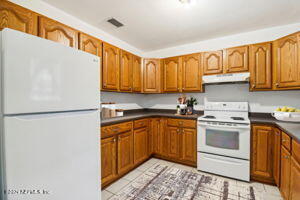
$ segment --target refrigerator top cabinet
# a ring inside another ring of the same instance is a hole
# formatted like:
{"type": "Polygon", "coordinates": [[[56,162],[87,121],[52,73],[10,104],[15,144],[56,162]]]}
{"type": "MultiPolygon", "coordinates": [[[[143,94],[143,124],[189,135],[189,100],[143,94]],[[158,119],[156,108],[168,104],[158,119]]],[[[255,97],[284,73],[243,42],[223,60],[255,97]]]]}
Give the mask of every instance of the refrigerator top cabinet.
{"type": "Polygon", "coordinates": [[[9,29],[5,29],[0,32],[1,56],[1,95],[2,113],[5,115],[35,113],[40,113],[92,109],[98,109],[100,102],[100,58],[96,56],[47,40],[27,34],[9,29]]]}

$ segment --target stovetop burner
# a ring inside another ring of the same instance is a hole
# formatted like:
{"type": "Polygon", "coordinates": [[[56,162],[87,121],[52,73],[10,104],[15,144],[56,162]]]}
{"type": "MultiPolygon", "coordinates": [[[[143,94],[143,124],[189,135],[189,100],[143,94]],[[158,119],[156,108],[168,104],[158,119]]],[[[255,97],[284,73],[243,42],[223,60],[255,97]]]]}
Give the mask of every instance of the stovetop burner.
{"type": "Polygon", "coordinates": [[[207,115],[202,118],[211,119],[216,119],[216,117],[211,115],[207,115]]]}
{"type": "Polygon", "coordinates": [[[245,119],[242,117],[231,117],[231,119],[240,121],[244,121],[245,119]]]}

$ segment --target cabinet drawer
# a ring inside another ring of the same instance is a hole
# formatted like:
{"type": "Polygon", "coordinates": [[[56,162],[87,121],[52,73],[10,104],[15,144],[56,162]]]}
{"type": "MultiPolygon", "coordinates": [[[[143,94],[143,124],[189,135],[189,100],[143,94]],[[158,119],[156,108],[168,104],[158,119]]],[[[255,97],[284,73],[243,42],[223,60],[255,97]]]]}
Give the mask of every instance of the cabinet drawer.
{"type": "Polygon", "coordinates": [[[138,120],[134,121],[134,129],[138,129],[141,128],[149,126],[148,125],[149,120],[147,119],[140,119],[142,120],[138,120]]]}
{"type": "Polygon", "coordinates": [[[109,137],[110,136],[120,133],[124,132],[129,131],[132,129],[132,122],[124,122],[126,123],[114,124],[116,125],[106,126],[101,128],[101,138],[109,137]]]}
{"type": "Polygon", "coordinates": [[[292,140],[292,154],[295,159],[300,163],[300,143],[296,142],[298,141],[292,140]]]}
{"type": "Polygon", "coordinates": [[[281,143],[289,152],[291,149],[291,140],[290,136],[283,132],[282,131],[282,136],[281,143]]]}
{"type": "Polygon", "coordinates": [[[169,118],[167,121],[167,125],[170,126],[182,127],[191,128],[196,128],[196,120],[189,120],[179,119],[175,119],[169,118]]]}

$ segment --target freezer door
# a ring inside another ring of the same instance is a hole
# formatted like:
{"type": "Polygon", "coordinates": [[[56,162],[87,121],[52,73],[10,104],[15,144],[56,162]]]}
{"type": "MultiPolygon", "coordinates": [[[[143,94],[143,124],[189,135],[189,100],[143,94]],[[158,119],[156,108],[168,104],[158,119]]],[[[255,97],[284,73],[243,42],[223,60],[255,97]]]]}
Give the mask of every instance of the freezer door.
{"type": "Polygon", "coordinates": [[[47,115],[31,115],[19,117],[4,117],[4,150],[5,178],[8,200],[81,200],[85,199],[92,200],[100,200],[100,144],[99,140],[100,136],[100,123],[99,111],[88,111],[84,112],[75,112],[47,115]],[[38,191],[43,194],[37,194],[38,191]]]}
{"type": "Polygon", "coordinates": [[[100,100],[100,62],[99,57],[41,38],[9,29],[2,30],[2,54],[1,56],[3,92],[4,100],[4,114],[30,113],[59,111],[68,110],[77,110],[93,108],[98,108],[100,100]]]}

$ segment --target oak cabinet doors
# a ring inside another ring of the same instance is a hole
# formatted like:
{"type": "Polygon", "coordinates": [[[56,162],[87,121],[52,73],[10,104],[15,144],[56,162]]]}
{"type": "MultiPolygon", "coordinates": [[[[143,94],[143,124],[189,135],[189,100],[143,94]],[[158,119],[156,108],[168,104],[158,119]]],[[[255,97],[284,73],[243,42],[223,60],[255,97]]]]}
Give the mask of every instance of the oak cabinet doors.
{"type": "Polygon", "coordinates": [[[137,56],[133,56],[133,60],[132,77],[132,91],[135,92],[141,92],[142,90],[142,71],[141,58],[137,56]]]}
{"type": "Polygon", "coordinates": [[[121,53],[120,71],[119,69],[120,76],[119,82],[120,84],[120,88],[119,86],[120,91],[132,91],[132,77],[133,59],[133,55],[123,50],[122,49],[121,53]]]}
{"type": "Polygon", "coordinates": [[[143,72],[143,92],[148,93],[159,93],[161,89],[161,75],[160,60],[158,59],[144,59],[143,72]]]}
{"type": "Polygon", "coordinates": [[[78,46],[78,31],[63,24],[48,18],[41,16],[39,18],[39,36],[46,39],[54,41],[67,46],[77,48],[78,46]]]}
{"type": "Polygon", "coordinates": [[[21,7],[8,1],[1,1],[0,6],[0,31],[5,28],[9,28],[23,32],[34,35],[37,35],[37,23],[38,19],[37,14],[31,11],[21,7]]]}
{"type": "Polygon", "coordinates": [[[209,52],[206,52],[202,53],[202,59],[203,75],[209,75],[218,74],[222,74],[223,72],[223,51],[213,51],[209,52]]]}
{"type": "Polygon", "coordinates": [[[182,58],[183,62],[182,67],[182,92],[193,92],[198,91],[202,92],[202,86],[201,65],[201,61],[200,54],[190,54],[192,55],[187,55],[182,58]]]}
{"type": "Polygon", "coordinates": [[[300,33],[296,33],[298,34],[293,34],[277,40],[273,42],[274,48],[273,47],[274,80],[274,89],[296,89],[300,87],[300,66],[299,62],[300,58],[300,33]]]}
{"type": "Polygon", "coordinates": [[[80,33],[79,38],[79,49],[81,50],[97,56],[102,57],[102,42],[96,38],[93,37],[83,33],[80,33]]]}
{"type": "Polygon", "coordinates": [[[241,47],[236,47],[225,49],[224,52],[223,56],[224,58],[224,67],[225,73],[230,73],[245,72],[249,71],[248,56],[248,46],[239,46],[241,47]]]}
{"type": "Polygon", "coordinates": [[[180,66],[180,57],[172,57],[174,58],[170,58],[164,59],[163,64],[164,62],[163,69],[163,87],[164,92],[179,92],[180,88],[179,82],[180,66]]]}
{"type": "Polygon", "coordinates": [[[108,90],[117,91],[119,88],[119,79],[118,81],[119,73],[119,69],[120,55],[119,50],[117,47],[104,43],[103,46],[103,57],[102,76],[102,88],[108,90]]]}
{"type": "Polygon", "coordinates": [[[250,83],[250,89],[253,91],[257,90],[272,89],[272,60],[271,53],[272,55],[271,47],[271,43],[259,43],[261,44],[256,44],[250,45],[250,53],[249,57],[251,78],[250,83]]]}

